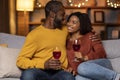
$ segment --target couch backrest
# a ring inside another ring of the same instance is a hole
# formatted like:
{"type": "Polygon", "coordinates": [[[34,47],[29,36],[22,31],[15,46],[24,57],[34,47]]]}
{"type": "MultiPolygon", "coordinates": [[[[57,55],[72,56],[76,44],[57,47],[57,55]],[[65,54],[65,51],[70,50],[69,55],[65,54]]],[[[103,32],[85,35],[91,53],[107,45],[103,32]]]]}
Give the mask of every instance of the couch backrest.
{"type": "Polygon", "coordinates": [[[120,39],[115,39],[117,40],[108,40],[102,41],[104,47],[107,54],[107,56],[109,59],[118,58],[120,57],[120,39]]]}
{"type": "Polygon", "coordinates": [[[21,48],[22,47],[25,40],[25,36],[21,36],[15,35],[4,33],[0,33],[0,44],[7,44],[9,46],[7,47],[14,48],[21,48]]]}
{"type": "MultiPolygon", "coordinates": [[[[13,34],[0,33],[0,44],[6,44],[9,46],[7,47],[14,48],[21,48],[23,45],[25,40],[25,36],[11,35],[13,34]]],[[[107,57],[110,59],[116,58],[120,57],[120,39],[116,39],[118,40],[106,40],[102,41],[104,47],[107,54],[107,57]]]]}

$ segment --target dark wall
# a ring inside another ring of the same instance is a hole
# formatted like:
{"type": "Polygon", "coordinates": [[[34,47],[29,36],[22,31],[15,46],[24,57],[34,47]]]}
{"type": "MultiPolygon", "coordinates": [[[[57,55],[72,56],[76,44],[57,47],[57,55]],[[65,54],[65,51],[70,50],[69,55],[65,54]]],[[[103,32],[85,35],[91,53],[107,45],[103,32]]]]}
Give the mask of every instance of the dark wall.
{"type": "Polygon", "coordinates": [[[0,0],[0,32],[10,33],[8,32],[10,32],[9,25],[9,0],[0,0]]]}

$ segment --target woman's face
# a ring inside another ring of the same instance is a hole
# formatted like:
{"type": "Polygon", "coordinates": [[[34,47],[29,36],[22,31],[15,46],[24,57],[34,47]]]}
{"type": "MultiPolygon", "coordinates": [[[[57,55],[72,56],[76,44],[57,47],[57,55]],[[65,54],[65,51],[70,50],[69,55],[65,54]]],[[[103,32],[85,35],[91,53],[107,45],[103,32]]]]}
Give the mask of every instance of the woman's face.
{"type": "Polygon", "coordinates": [[[73,15],[73,17],[72,15],[67,23],[68,32],[70,33],[74,33],[79,31],[80,29],[80,22],[78,17],[73,15]]]}

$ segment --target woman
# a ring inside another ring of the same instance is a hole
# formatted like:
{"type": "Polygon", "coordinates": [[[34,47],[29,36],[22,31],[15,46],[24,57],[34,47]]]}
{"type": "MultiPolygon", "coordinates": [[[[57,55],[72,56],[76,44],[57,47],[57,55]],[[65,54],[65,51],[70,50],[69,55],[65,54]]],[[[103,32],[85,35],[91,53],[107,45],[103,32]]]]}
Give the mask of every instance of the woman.
{"type": "Polygon", "coordinates": [[[93,30],[93,29],[89,18],[87,14],[78,12],[74,12],[76,13],[72,13],[68,18],[67,23],[69,35],[67,41],[67,53],[68,57],[69,65],[67,70],[75,75],[76,75],[76,80],[116,80],[118,77],[117,73],[112,70],[111,64],[109,60],[107,59],[106,58],[106,54],[101,42],[99,41],[92,41],[88,39],[90,35],[92,35],[95,33],[91,31],[93,30]],[[77,40],[78,40],[80,45],[77,46],[78,49],[73,50],[75,47],[73,42],[77,40]]]}

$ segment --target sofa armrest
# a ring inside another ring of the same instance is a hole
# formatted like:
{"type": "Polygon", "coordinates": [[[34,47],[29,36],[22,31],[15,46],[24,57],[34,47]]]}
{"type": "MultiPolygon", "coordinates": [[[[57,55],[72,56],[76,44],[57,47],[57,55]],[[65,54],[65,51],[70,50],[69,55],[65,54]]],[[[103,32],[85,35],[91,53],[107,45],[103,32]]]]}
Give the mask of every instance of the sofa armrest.
{"type": "Polygon", "coordinates": [[[9,46],[7,47],[14,48],[21,48],[25,40],[25,36],[21,36],[10,34],[4,33],[0,33],[0,44],[7,44],[9,46]]]}

